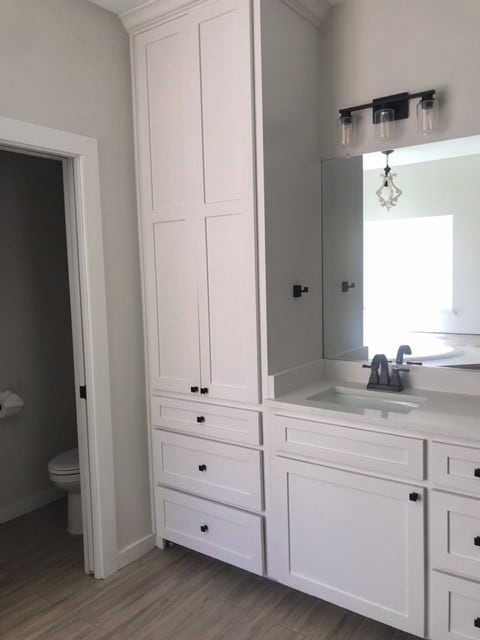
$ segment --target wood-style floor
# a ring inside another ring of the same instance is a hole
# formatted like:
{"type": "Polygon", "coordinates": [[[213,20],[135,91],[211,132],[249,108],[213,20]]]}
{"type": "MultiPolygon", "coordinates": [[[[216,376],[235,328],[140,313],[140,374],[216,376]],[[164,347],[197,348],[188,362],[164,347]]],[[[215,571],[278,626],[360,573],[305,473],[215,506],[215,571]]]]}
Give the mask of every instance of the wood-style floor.
{"type": "Polygon", "coordinates": [[[265,579],[176,546],[163,551],[154,550],[106,581],[98,581],[83,573],[82,539],[65,533],[66,512],[64,500],[0,526],[0,640],[284,640],[414,640],[413,637],[265,579]]]}

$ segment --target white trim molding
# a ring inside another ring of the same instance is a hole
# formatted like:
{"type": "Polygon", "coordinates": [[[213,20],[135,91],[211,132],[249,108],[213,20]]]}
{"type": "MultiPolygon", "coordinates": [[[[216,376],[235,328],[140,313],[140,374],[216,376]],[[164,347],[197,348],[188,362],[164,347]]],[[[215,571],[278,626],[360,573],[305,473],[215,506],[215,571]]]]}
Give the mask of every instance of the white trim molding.
{"type": "Polygon", "coordinates": [[[150,0],[142,5],[120,14],[119,16],[126,30],[131,34],[139,32],[152,27],[156,24],[179,16],[186,13],[195,6],[205,4],[206,0],[150,0]]]}
{"type": "MultiPolygon", "coordinates": [[[[198,5],[205,4],[208,0],[149,0],[144,4],[119,14],[126,30],[130,33],[136,33],[151,27],[158,23],[181,15],[198,5]]],[[[330,8],[340,4],[344,0],[281,0],[285,4],[302,16],[308,21],[318,27],[322,24],[330,8]]]]}
{"type": "Polygon", "coordinates": [[[0,117],[0,145],[11,150],[70,159],[72,166],[75,191],[73,198],[74,210],[73,217],[78,245],[78,274],[80,285],[81,309],[75,311],[81,314],[83,354],[74,353],[74,359],[84,358],[84,383],[87,387],[86,418],[85,424],[78,423],[79,432],[83,428],[87,433],[79,433],[80,469],[89,471],[90,489],[90,507],[92,518],[94,573],[96,578],[104,578],[116,572],[118,565],[111,404],[110,379],[104,261],[97,140],[95,139],[8,118],[0,117]],[[82,448],[82,442],[89,443],[82,448]]]}
{"type": "Polygon", "coordinates": [[[156,546],[156,536],[153,532],[121,549],[118,553],[118,569],[121,569],[131,563],[138,559],[156,546]]]}

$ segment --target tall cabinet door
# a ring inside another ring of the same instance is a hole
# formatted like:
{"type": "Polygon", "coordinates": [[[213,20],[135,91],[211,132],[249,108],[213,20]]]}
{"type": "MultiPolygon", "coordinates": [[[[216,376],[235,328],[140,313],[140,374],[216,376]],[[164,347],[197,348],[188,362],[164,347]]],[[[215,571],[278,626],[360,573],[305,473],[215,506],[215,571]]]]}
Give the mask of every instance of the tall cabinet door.
{"type": "Polygon", "coordinates": [[[202,190],[200,208],[203,259],[199,276],[201,367],[202,386],[208,387],[210,397],[250,402],[259,401],[258,383],[255,224],[254,176],[251,8],[247,0],[219,0],[192,10],[191,18],[197,26],[199,89],[198,97],[202,136],[201,152],[202,174],[202,190]]]}
{"type": "Polygon", "coordinates": [[[270,521],[275,523],[275,530],[269,529],[267,544],[269,551],[269,574],[283,583],[385,623],[422,637],[424,633],[424,528],[423,489],[399,483],[276,457],[272,462],[272,483],[277,489],[272,494],[272,509],[270,521]]]}
{"type": "Polygon", "coordinates": [[[198,75],[194,31],[186,18],[182,17],[136,36],[133,41],[138,179],[144,265],[145,300],[151,389],[188,393],[191,386],[199,386],[200,376],[197,269],[198,261],[198,204],[202,191],[199,157],[191,151],[200,148],[201,140],[197,109],[192,98],[196,91],[198,75]]]}

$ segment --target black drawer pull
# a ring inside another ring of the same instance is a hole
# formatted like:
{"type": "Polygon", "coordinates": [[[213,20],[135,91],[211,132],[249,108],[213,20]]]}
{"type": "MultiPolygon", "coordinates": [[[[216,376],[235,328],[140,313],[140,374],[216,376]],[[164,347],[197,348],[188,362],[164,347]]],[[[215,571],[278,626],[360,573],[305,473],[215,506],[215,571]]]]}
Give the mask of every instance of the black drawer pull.
{"type": "Polygon", "coordinates": [[[474,471],[474,475],[476,478],[480,478],[480,468],[476,468],[474,471]]]}
{"type": "Polygon", "coordinates": [[[194,393],[198,393],[199,389],[199,387],[197,386],[191,386],[190,389],[191,392],[194,393]]]}
{"type": "Polygon", "coordinates": [[[197,416],[196,421],[198,423],[204,423],[205,421],[205,417],[203,416],[197,416]]]}
{"type": "Polygon", "coordinates": [[[205,464],[201,464],[198,466],[198,470],[202,472],[205,472],[207,470],[207,466],[205,464]]]}
{"type": "Polygon", "coordinates": [[[480,546],[480,536],[476,536],[474,539],[474,545],[476,546],[480,546]]]}
{"type": "Polygon", "coordinates": [[[208,525],[204,524],[206,525],[201,525],[200,528],[201,532],[208,532],[208,525]]]}
{"type": "Polygon", "coordinates": [[[200,388],[200,393],[204,395],[207,394],[208,394],[209,389],[205,387],[201,387],[203,388],[200,388]]]}
{"type": "Polygon", "coordinates": [[[480,628],[480,617],[476,617],[478,618],[475,618],[474,622],[474,626],[478,628],[480,628]]]}
{"type": "Polygon", "coordinates": [[[415,492],[411,492],[409,495],[409,500],[415,502],[419,500],[420,499],[420,495],[419,494],[415,492]]]}

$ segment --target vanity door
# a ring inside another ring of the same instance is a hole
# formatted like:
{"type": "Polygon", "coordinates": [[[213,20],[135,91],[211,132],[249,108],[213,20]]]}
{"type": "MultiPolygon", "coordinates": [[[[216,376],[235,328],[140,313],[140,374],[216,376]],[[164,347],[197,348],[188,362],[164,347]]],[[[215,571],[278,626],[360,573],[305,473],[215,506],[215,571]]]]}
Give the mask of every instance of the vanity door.
{"type": "Polygon", "coordinates": [[[278,457],[272,461],[272,482],[276,489],[272,494],[272,507],[268,538],[270,576],[292,587],[419,636],[424,636],[424,525],[423,488],[278,457]]]}

